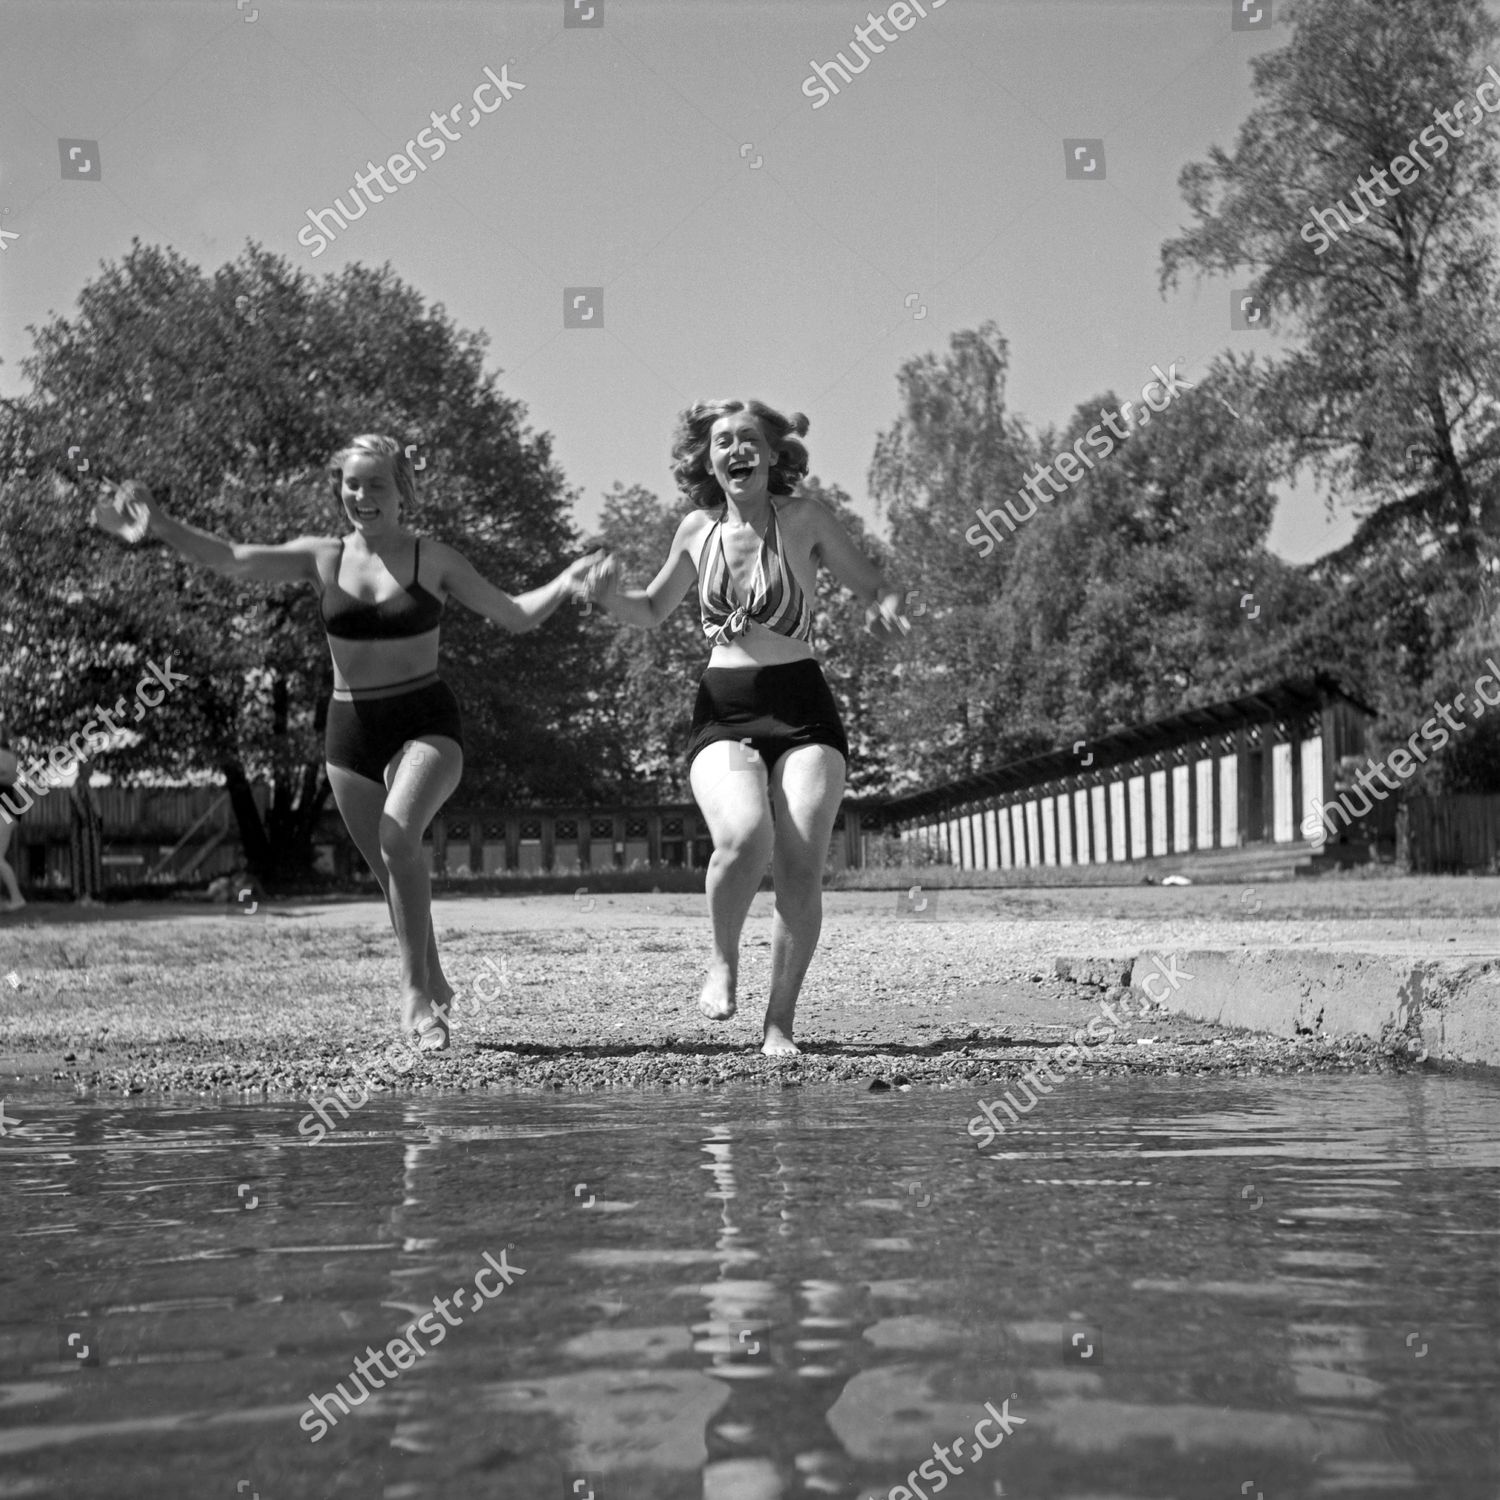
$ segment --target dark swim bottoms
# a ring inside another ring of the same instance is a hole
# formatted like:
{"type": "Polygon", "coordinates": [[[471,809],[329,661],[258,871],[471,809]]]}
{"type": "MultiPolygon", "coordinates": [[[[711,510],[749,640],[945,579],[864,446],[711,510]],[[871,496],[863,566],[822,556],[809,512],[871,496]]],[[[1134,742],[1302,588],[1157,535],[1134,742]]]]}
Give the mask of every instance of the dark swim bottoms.
{"type": "Polygon", "coordinates": [[[687,755],[688,766],[705,746],[720,741],[738,742],[748,739],[770,770],[786,752],[804,745],[821,744],[837,749],[848,762],[848,743],[835,701],[817,662],[810,659],[767,666],[707,668],[699,685],[687,755]]]}
{"type": "Polygon", "coordinates": [[[325,739],[325,757],[328,763],[346,769],[383,785],[385,768],[408,740],[430,736],[446,736],[463,746],[461,711],[454,693],[434,674],[417,680],[418,685],[390,694],[377,690],[378,696],[357,695],[352,699],[335,697],[329,705],[325,739]]]}

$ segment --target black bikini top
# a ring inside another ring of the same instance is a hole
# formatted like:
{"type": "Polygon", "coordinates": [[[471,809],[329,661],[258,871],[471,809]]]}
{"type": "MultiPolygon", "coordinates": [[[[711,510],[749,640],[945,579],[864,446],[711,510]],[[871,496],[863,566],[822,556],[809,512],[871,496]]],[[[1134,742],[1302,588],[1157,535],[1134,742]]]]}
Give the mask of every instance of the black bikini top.
{"type": "Polygon", "coordinates": [[[328,636],[351,640],[403,639],[427,633],[439,625],[445,604],[420,584],[420,538],[416,544],[412,585],[390,598],[374,602],[360,600],[349,594],[337,581],[343,558],[343,539],[340,539],[340,554],[333,585],[322,592],[320,610],[328,636]],[[344,597],[335,600],[330,597],[336,593],[344,597]]]}

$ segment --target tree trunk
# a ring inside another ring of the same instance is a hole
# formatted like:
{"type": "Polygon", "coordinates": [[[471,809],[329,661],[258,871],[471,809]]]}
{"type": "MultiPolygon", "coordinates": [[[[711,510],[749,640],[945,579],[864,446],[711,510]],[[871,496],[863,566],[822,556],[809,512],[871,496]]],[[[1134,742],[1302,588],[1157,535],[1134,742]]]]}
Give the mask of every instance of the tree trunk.
{"type": "Polygon", "coordinates": [[[268,878],[271,859],[271,846],[254,799],[253,791],[238,760],[223,762],[220,768],[225,778],[225,786],[237,821],[244,858],[248,867],[264,880],[268,878]]]}
{"type": "Polygon", "coordinates": [[[70,809],[70,846],[74,899],[81,904],[92,904],[102,897],[104,883],[102,868],[102,821],[89,784],[89,772],[84,768],[68,790],[70,809]]]}
{"type": "Polygon", "coordinates": [[[291,776],[276,788],[267,819],[271,855],[264,878],[274,879],[309,875],[314,865],[314,838],[329,789],[318,763],[305,763],[299,768],[297,796],[291,797],[291,776]]]}
{"type": "Polygon", "coordinates": [[[288,797],[285,785],[275,788],[264,821],[256,805],[252,788],[239,762],[224,762],[221,769],[237,822],[246,865],[269,887],[290,878],[305,877],[314,868],[314,838],[330,789],[317,763],[306,763],[299,770],[300,791],[295,800],[288,797]]]}

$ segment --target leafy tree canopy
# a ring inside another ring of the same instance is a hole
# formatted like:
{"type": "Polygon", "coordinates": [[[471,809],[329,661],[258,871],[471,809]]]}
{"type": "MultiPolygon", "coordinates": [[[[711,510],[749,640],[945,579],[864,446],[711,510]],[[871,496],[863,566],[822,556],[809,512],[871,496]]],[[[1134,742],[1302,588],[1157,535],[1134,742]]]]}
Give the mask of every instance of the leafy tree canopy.
{"type": "MultiPolygon", "coordinates": [[[[211,767],[226,778],[251,858],[262,870],[306,866],[315,819],[327,796],[319,743],[332,670],[311,590],[236,583],[208,573],[153,544],[131,552],[89,527],[94,485],[59,482],[59,474],[144,478],[175,516],[233,539],[272,542],[345,529],[326,474],[328,457],[355,433],[383,430],[415,445],[423,491],[415,526],[459,546],[484,574],[510,590],[534,586],[577,549],[566,490],[546,437],[524,429],[524,412],[483,369],[484,336],[460,331],[389,271],[352,267],[316,282],[251,244],[238,260],[207,276],[174,252],[138,245],[82,290],[77,315],[34,329],[27,398],[8,409],[0,492],[0,582],[13,602],[4,622],[0,689],[30,740],[52,744],[83,722],[95,701],[109,705],[148,659],[166,659],[192,680],[154,714],[135,745],[110,757],[112,772],[177,776],[211,767]],[[248,782],[263,778],[274,788],[270,813],[262,823],[248,795],[248,782]]],[[[457,608],[445,620],[445,670],[466,708],[468,751],[463,800],[578,794],[590,787],[597,759],[573,722],[588,689],[589,653],[568,614],[520,640],[457,608]]]]}
{"type": "MultiPolygon", "coordinates": [[[[1216,148],[1180,176],[1194,225],[1162,247],[1162,284],[1173,285],[1185,274],[1228,276],[1247,284],[1292,347],[1261,370],[1252,399],[1255,419],[1284,472],[1306,463],[1362,516],[1354,540],[1308,570],[1315,587],[1303,633],[1304,650],[1382,709],[1381,735],[1403,742],[1438,700],[1471,688],[1494,630],[1500,413],[1500,303],[1493,229],[1500,181],[1491,112],[1500,92],[1488,71],[1500,28],[1479,0],[1306,0],[1291,10],[1291,40],[1252,62],[1256,103],[1230,152],[1216,148]]],[[[1500,785],[1500,731],[1480,724],[1422,773],[1430,784],[1452,788],[1500,785]]]]}

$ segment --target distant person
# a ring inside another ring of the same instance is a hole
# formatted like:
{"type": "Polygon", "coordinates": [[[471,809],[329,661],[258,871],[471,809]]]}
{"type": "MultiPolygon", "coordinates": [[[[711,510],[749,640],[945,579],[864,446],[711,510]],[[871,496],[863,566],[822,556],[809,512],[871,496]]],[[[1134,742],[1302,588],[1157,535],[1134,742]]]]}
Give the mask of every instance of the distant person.
{"type": "Polygon", "coordinates": [[[151,530],[178,552],[224,576],[273,583],[305,582],[317,591],[333,662],[335,682],[324,741],[327,773],[341,816],[387,898],[401,960],[401,1019],[423,1052],[449,1047],[452,988],[442,972],[432,923],[430,881],[421,848],[424,831],[458,785],[463,764],[460,704],[438,675],[440,621],[448,597],[515,633],[534,629],[583,586],[583,579],[603,554],[577,560],[546,585],[514,598],[487,581],[451,546],[429,539],[426,553],[402,519],[417,503],[415,471],[401,445],[389,436],[363,435],[331,457],[329,472],[333,497],[350,532],[342,537],[301,537],[278,546],[234,543],[169,518],[139,482],[127,481],[95,512],[99,525],[128,539],[151,530]]]}
{"type": "Polygon", "coordinates": [[[757,400],[700,402],[679,415],[672,451],[676,484],[694,508],[678,527],[662,569],[646,589],[621,590],[614,559],[598,564],[588,596],[625,623],[651,629],[665,621],[697,580],[703,629],[714,646],[696,698],[687,756],[691,787],[715,845],[706,880],[713,946],[698,1006],[709,1020],[735,1014],[741,930],[768,862],[772,862],[775,897],[771,984],[763,1027],[763,1052],[791,1055],[796,1002],[821,932],[823,871],[844,787],[848,746],[838,709],[810,645],[818,563],[867,605],[866,622],[883,639],[908,630],[901,592],[890,590],[829,508],[794,491],[808,468],[805,415],[786,417],[757,400]]]}
{"type": "MultiPolygon", "coordinates": [[[[19,813],[6,812],[0,819],[0,882],[7,894],[7,904],[1,910],[12,912],[21,910],[27,903],[21,894],[15,874],[6,857],[19,813]]],[[[13,749],[5,720],[0,716],[0,793],[16,786],[20,773],[20,762],[13,749]]]]}

